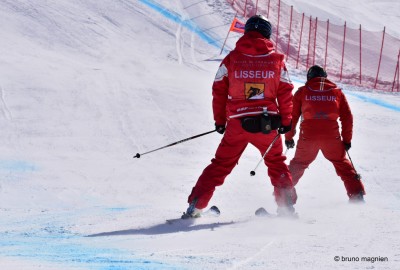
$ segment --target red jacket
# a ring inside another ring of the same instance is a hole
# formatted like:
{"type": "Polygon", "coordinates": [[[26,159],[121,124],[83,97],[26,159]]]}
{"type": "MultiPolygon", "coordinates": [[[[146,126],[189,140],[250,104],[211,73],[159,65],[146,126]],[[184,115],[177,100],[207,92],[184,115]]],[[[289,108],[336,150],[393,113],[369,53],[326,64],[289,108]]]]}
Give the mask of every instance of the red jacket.
{"type": "Polygon", "coordinates": [[[284,63],[284,55],[274,52],[274,45],[270,40],[265,38],[258,32],[252,31],[243,35],[236,44],[236,48],[227,55],[222,62],[216,75],[213,85],[213,107],[214,119],[217,125],[223,125],[230,118],[261,114],[265,106],[270,113],[278,113],[282,116],[282,125],[289,125],[291,121],[292,101],[292,91],[294,87],[289,78],[287,70],[284,63]]]}
{"type": "Polygon", "coordinates": [[[301,129],[301,134],[307,138],[329,138],[336,137],[341,135],[344,142],[351,143],[353,126],[353,117],[349,106],[345,96],[341,90],[334,83],[323,77],[318,77],[310,80],[304,86],[300,87],[293,97],[292,126],[292,130],[285,135],[286,140],[293,139],[296,132],[296,126],[301,115],[302,116],[301,129]],[[337,119],[341,121],[342,130],[340,135],[337,119]]]}

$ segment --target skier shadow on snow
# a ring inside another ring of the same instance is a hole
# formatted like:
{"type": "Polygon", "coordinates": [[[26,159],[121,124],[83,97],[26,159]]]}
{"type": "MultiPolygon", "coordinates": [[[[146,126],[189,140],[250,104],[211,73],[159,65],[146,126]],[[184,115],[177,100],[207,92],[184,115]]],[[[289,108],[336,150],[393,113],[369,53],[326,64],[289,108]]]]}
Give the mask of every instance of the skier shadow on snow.
{"type": "Polygon", "coordinates": [[[96,234],[87,235],[86,237],[116,236],[127,235],[154,235],[167,234],[179,232],[184,232],[204,230],[213,230],[219,227],[229,225],[231,225],[235,222],[222,222],[207,224],[195,224],[195,220],[185,220],[177,219],[170,222],[171,223],[160,224],[145,228],[132,229],[115,231],[98,233],[96,234]]]}

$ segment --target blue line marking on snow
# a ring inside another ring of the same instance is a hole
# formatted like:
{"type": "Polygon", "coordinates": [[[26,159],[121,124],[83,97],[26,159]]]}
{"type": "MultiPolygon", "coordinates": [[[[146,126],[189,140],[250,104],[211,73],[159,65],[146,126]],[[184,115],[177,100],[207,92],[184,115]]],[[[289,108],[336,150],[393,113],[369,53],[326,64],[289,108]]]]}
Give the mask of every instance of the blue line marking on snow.
{"type": "Polygon", "coordinates": [[[135,245],[137,245],[135,237],[123,236],[118,239],[104,237],[102,241],[98,241],[94,238],[90,238],[85,235],[79,234],[70,229],[70,221],[74,224],[73,228],[78,225],[75,222],[81,218],[91,214],[103,214],[103,210],[114,209],[124,209],[117,206],[108,208],[86,208],[81,211],[74,210],[65,215],[65,213],[38,212],[16,219],[7,220],[8,214],[4,218],[0,219],[1,226],[8,229],[4,231],[0,231],[0,257],[11,258],[14,262],[19,260],[32,263],[32,265],[43,265],[46,269],[46,264],[50,264],[50,268],[59,269],[70,268],[94,270],[129,270],[138,269],[155,270],[159,269],[174,270],[186,270],[187,268],[171,264],[162,260],[145,258],[136,253],[135,245]],[[129,240],[131,249],[127,249],[119,245],[119,240],[124,241],[129,240]]]}
{"type": "Polygon", "coordinates": [[[26,172],[33,171],[37,170],[36,166],[28,162],[20,160],[0,160],[0,170],[12,171],[21,172],[26,172]]]}
{"type": "MultiPolygon", "coordinates": [[[[378,99],[376,98],[369,97],[364,94],[357,92],[347,90],[343,90],[343,91],[346,95],[350,95],[359,99],[366,102],[373,104],[389,109],[399,112],[400,112],[400,106],[395,105],[378,99]]],[[[297,83],[304,84],[305,82],[304,80],[292,79],[292,81],[297,83]]]]}
{"type": "Polygon", "coordinates": [[[154,10],[158,12],[165,17],[185,27],[191,31],[195,33],[202,39],[211,45],[212,45],[218,48],[219,46],[215,43],[217,43],[217,40],[206,34],[192,21],[190,20],[184,20],[181,15],[175,12],[171,11],[157,3],[151,0],[138,0],[142,3],[146,5],[154,10]]]}
{"type": "Polygon", "coordinates": [[[400,112],[400,106],[397,106],[386,102],[375,98],[368,97],[359,93],[356,93],[351,91],[347,91],[345,90],[346,95],[350,95],[360,99],[366,102],[368,102],[385,108],[390,109],[395,111],[400,112]]]}
{"type": "Polygon", "coordinates": [[[99,247],[97,243],[92,240],[80,236],[59,234],[53,235],[43,235],[43,232],[34,231],[36,232],[18,233],[0,233],[1,242],[0,243],[0,256],[10,257],[15,259],[20,258],[24,260],[28,260],[37,261],[41,263],[46,262],[57,264],[63,266],[70,266],[84,269],[103,270],[114,270],[147,269],[151,270],[162,269],[176,270],[181,268],[159,261],[153,261],[142,258],[135,258],[135,255],[122,249],[103,247],[99,247]]]}

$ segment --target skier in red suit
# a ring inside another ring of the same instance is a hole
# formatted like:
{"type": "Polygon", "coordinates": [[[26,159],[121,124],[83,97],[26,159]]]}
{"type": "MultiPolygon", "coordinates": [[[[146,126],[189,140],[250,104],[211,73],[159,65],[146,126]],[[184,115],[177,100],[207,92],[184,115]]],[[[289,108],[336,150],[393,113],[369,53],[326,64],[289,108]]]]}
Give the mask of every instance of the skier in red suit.
{"type": "MultiPolygon", "coordinates": [[[[188,199],[189,207],[182,218],[195,217],[201,216],[201,210],[207,206],[217,186],[222,185],[237,163],[241,155],[249,143],[255,146],[263,155],[277,135],[287,133],[291,128],[292,92],[294,87],[290,80],[284,62],[284,55],[275,52],[274,45],[269,39],[271,34],[271,24],[263,15],[255,15],[246,22],[244,35],[236,42],[236,48],[225,57],[218,70],[212,88],[213,99],[212,104],[216,130],[224,135],[213,159],[200,176],[188,199]]],[[[271,182],[274,187],[274,194],[278,207],[278,213],[282,215],[294,215],[294,207],[297,197],[288,168],[285,162],[286,158],[282,153],[282,141],[280,135],[264,159],[271,182]]]]}
{"type": "Polygon", "coordinates": [[[306,84],[298,89],[293,98],[292,125],[292,130],[285,134],[285,143],[288,148],[293,148],[295,145],[293,138],[296,133],[296,127],[301,115],[302,119],[300,126],[300,131],[294,158],[290,162],[289,166],[295,186],[304,173],[305,169],[315,160],[319,151],[334,165],[337,174],[342,179],[348,195],[351,201],[362,201],[365,194],[364,186],[359,176],[354,169],[351,163],[346,157],[346,151],[350,150],[353,130],[353,117],[349,105],[343,92],[334,83],[327,79],[327,73],[321,66],[312,66],[307,73],[307,80],[306,84]],[[341,133],[339,130],[338,118],[341,123],[341,133]]]}

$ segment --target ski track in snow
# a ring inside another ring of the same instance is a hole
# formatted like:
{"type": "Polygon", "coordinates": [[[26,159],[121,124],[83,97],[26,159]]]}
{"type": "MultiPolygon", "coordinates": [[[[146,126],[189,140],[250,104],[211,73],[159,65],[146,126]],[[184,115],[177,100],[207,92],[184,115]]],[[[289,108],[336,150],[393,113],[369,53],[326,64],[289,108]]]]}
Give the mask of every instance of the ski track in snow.
{"type": "Polygon", "coordinates": [[[195,54],[195,35],[192,31],[191,34],[190,51],[192,62],[195,64],[193,65],[199,66],[196,59],[195,54]]]}
{"type": "Polygon", "coordinates": [[[237,263],[234,263],[233,266],[228,268],[233,270],[236,269],[244,269],[246,268],[245,265],[257,259],[257,257],[261,256],[274,244],[275,240],[272,240],[270,241],[262,247],[261,247],[259,251],[255,253],[251,256],[237,263]]]}
{"type": "Polygon", "coordinates": [[[0,95],[2,106],[2,110],[4,117],[8,120],[12,120],[12,116],[10,110],[9,110],[5,101],[5,95],[3,87],[0,86],[0,95]]]}
{"type": "Polygon", "coordinates": [[[176,33],[175,32],[176,45],[176,49],[178,57],[178,63],[181,64],[183,63],[183,59],[182,52],[183,45],[181,31],[182,33],[182,25],[178,23],[176,33]]]}
{"type": "Polygon", "coordinates": [[[195,32],[199,37],[209,44],[218,48],[219,47],[219,43],[215,43],[215,39],[212,38],[212,37],[205,33],[199,28],[196,25],[193,21],[189,20],[183,20],[181,16],[181,15],[178,14],[163,6],[158,4],[151,0],[140,0],[140,2],[146,5],[159,13],[164,17],[173,21],[187,28],[191,31],[195,32]]]}

